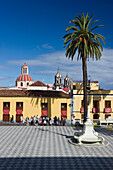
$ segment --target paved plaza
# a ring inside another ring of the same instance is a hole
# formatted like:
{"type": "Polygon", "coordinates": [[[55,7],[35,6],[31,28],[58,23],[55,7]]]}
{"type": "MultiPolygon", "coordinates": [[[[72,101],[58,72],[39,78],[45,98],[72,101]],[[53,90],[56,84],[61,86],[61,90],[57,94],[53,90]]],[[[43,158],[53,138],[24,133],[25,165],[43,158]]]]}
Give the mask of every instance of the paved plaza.
{"type": "Polygon", "coordinates": [[[96,169],[94,170],[101,169],[113,169],[113,131],[109,132],[107,128],[105,127],[100,128],[96,128],[96,130],[99,134],[99,135],[103,136],[108,143],[108,145],[104,146],[85,146],[76,146],[69,143],[68,140],[73,136],[74,132],[74,128],[65,126],[29,126],[30,127],[24,126],[0,126],[0,170],[5,169],[19,169],[23,170],[24,169],[28,170],[37,169],[37,170],[42,169],[48,170],[55,169],[73,170],[76,169],[96,169]]]}

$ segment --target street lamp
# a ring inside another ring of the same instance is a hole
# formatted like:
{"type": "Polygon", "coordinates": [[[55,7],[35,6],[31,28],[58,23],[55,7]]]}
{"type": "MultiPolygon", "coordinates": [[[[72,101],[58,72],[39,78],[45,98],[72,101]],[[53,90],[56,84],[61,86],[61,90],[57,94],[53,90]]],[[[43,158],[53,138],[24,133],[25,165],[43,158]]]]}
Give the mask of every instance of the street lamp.
{"type": "MultiPolygon", "coordinates": [[[[88,99],[88,107],[87,120],[89,118],[90,120],[90,108],[89,99],[90,87],[90,78],[88,81],[87,87],[88,99]]],[[[89,75],[89,77],[90,77],[90,76],[89,75]]]]}

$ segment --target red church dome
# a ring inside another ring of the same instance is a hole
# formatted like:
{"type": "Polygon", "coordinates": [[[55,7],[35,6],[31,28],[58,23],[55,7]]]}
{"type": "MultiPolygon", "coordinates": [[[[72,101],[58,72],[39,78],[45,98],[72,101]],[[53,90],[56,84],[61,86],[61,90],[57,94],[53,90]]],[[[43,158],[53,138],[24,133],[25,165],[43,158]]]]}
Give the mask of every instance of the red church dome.
{"type": "Polygon", "coordinates": [[[25,63],[22,67],[28,67],[25,63]]]}
{"type": "Polygon", "coordinates": [[[20,74],[22,75],[18,76],[17,81],[33,81],[33,80],[31,76],[27,74],[20,74]]]}

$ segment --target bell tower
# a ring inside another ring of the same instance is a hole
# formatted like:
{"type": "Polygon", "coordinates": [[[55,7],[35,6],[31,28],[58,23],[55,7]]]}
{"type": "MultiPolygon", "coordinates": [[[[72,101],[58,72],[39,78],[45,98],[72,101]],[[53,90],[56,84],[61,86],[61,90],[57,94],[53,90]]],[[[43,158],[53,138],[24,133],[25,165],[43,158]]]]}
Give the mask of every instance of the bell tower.
{"type": "Polygon", "coordinates": [[[64,88],[70,88],[70,80],[68,76],[68,74],[67,74],[64,80],[64,88]]]}
{"type": "Polygon", "coordinates": [[[56,75],[55,76],[55,84],[54,82],[55,89],[62,89],[62,75],[60,73],[59,68],[58,66],[58,70],[56,75]]]}
{"type": "Polygon", "coordinates": [[[21,74],[23,75],[24,74],[28,74],[28,67],[25,63],[21,68],[21,74]]]}

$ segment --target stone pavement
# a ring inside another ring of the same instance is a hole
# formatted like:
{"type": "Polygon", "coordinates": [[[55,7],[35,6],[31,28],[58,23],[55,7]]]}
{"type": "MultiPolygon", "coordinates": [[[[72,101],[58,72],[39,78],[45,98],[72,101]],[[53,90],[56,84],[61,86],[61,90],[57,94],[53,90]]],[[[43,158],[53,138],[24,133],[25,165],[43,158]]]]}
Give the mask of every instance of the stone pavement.
{"type": "Polygon", "coordinates": [[[81,169],[93,169],[97,170],[103,169],[101,170],[113,169],[113,131],[109,132],[106,127],[100,128],[96,128],[96,130],[100,135],[104,137],[109,144],[106,146],[80,146],[76,146],[69,143],[68,140],[72,137],[74,133],[74,127],[60,126],[33,126],[0,126],[0,170],[4,169],[4,170],[8,169],[13,170],[13,169],[17,170],[24,170],[24,169],[28,170],[43,169],[47,170],[58,169],[70,170],[81,169]]]}

